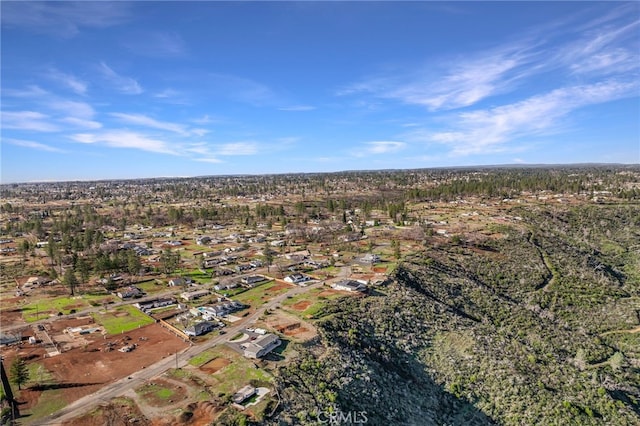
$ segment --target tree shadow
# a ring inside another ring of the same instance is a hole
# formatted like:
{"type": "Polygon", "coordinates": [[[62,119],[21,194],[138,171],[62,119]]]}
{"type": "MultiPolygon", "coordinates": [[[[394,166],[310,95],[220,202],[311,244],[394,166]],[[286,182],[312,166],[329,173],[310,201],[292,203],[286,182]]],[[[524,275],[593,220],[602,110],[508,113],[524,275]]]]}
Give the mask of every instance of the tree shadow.
{"type": "Polygon", "coordinates": [[[101,382],[95,382],[93,383],[53,383],[37,384],[29,387],[29,389],[36,391],[43,391],[61,389],[74,388],[90,386],[99,385],[104,384],[101,382]]]}

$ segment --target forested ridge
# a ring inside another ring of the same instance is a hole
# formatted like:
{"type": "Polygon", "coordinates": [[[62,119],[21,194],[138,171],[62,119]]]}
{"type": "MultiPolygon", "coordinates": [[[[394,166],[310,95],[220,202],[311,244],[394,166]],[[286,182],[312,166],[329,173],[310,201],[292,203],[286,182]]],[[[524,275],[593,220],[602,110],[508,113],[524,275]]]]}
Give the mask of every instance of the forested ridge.
{"type": "Polygon", "coordinates": [[[496,236],[436,246],[425,245],[424,251],[405,259],[387,284],[375,287],[367,298],[343,298],[331,304],[318,324],[320,340],[297,348],[300,354],[294,362],[280,370],[277,379],[281,401],[276,422],[288,424],[319,424],[325,411],[366,412],[369,424],[425,425],[430,424],[606,424],[640,424],[640,335],[638,331],[640,304],[640,212],[635,205],[584,205],[575,207],[514,208],[512,214],[522,216],[522,223],[502,226],[496,236]]]}

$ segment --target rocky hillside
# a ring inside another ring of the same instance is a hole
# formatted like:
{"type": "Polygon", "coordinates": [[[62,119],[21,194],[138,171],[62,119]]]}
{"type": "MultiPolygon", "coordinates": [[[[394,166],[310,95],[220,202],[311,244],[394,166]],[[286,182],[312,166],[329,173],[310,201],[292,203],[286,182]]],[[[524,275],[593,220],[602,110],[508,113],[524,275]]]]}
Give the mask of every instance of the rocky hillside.
{"type": "Polygon", "coordinates": [[[367,298],[346,298],[333,303],[318,322],[319,340],[297,348],[301,356],[278,372],[277,383],[281,401],[273,424],[321,424],[331,411],[355,420],[364,415],[370,424],[426,425],[431,424],[580,424],[640,424],[640,209],[633,206],[587,206],[568,209],[513,210],[513,214],[522,218],[519,224],[501,225],[490,233],[468,236],[437,247],[427,241],[423,252],[404,260],[389,283],[374,289],[367,298]]]}

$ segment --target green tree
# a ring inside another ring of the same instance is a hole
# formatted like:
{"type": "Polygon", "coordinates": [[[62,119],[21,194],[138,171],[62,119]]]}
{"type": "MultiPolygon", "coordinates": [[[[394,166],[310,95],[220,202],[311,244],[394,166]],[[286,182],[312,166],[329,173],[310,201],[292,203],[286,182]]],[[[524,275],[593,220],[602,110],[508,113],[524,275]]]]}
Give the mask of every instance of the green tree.
{"type": "Polygon", "coordinates": [[[166,248],[162,253],[159,260],[161,267],[163,273],[168,275],[174,272],[178,268],[180,261],[180,254],[176,252],[176,253],[172,252],[170,248],[166,248]]]}
{"type": "Polygon", "coordinates": [[[18,386],[18,389],[21,390],[21,386],[26,383],[29,379],[29,373],[28,368],[23,358],[17,356],[14,360],[10,368],[11,382],[18,386]]]}
{"type": "Polygon", "coordinates": [[[74,268],[67,268],[64,273],[63,280],[63,284],[69,287],[71,296],[75,296],[75,290],[78,285],[78,280],[73,269],[74,268]]]}
{"type": "Polygon", "coordinates": [[[268,242],[265,242],[264,253],[264,259],[268,269],[268,274],[270,271],[270,266],[272,265],[274,257],[273,258],[273,253],[270,247],[268,242]]]}
{"type": "Polygon", "coordinates": [[[127,269],[130,274],[135,275],[139,273],[141,269],[141,263],[140,259],[136,253],[134,251],[130,250],[127,255],[127,269]]]}
{"type": "Polygon", "coordinates": [[[83,257],[79,257],[77,262],[76,264],[76,268],[78,272],[80,275],[80,279],[82,283],[87,283],[90,277],[90,269],[89,264],[83,257]]]}
{"type": "Polygon", "coordinates": [[[392,240],[391,245],[391,246],[393,250],[393,255],[396,260],[399,260],[401,256],[400,245],[399,241],[397,240],[392,240]]]}

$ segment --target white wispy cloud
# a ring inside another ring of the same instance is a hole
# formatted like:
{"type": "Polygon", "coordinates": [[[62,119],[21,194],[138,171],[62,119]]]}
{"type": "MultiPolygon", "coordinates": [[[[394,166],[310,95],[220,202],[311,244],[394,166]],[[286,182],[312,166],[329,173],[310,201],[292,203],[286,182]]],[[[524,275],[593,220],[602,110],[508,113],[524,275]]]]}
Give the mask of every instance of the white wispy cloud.
{"type": "Polygon", "coordinates": [[[196,157],[198,158],[193,158],[194,161],[211,163],[218,164],[224,162],[218,158],[212,157],[196,157]]]}
{"type": "Polygon", "coordinates": [[[294,105],[292,106],[280,107],[279,110],[284,111],[298,112],[315,110],[316,109],[314,106],[306,105],[294,105]]]}
{"type": "Polygon", "coordinates": [[[101,62],[99,68],[100,71],[105,79],[112,83],[120,93],[133,95],[142,93],[143,90],[139,83],[134,79],[130,77],[124,76],[117,73],[111,68],[103,62],[101,62]]]}
{"type": "Polygon", "coordinates": [[[102,128],[103,127],[102,123],[93,120],[85,119],[74,117],[64,117],[59,121],[70,125],[77,128],[88,129],[90,130],[102,128]]]}
{"type": "Polygon", "coordinates": [[[125,47],[139,55],[164,58],[169,57],[179,57],[185,55],[187,50],[186,44],[180,35],[174,32],[146,32],[139,33],[124,42],[125,47]]]}
{"type": "Polygon", "coordinates": [[[407,145],[406,143],[397,141],[372,141],[363,143],[361,147],[356,149],[352,151],[352,155],[356,157],[362,157],[372,155],[395,153],[404,149],[407,145]]]}
{"type": "Polygon", "coordinates": [[[179,155],[179,151],[172,148],[170,144],[165,141],[149,137],[143,134],[129,131],[119,130],[115,130],[98,133],[83,133],[71,135],[72,140],[79,143],[90,144],[98,144],[114,148],[128,148],[157,153],[175,155],[179,155]]]}
{"type": "Polygon", "coordinates": [[[247,155],[253,155],[258,153],[258,144],[254,142],[235,142],[214,146],[214,152],[218,155],[224,156],[247,155]]]}
{"type": "Polygon", "coordinates": [[[279,96],[268,86],[254,80],[232,75],[211,73],[208,77],[207,81],[203,83],[208,85],[211,90],[217,94],[220,94],[239,102],[247,103],[254,106],[270,106],[282,103],[279,96]]]}
{"type": "Polygon", "coordinates": [[[56,132],[60,130],[59,126],[53,123],[50,116],[36,111],[2,111],[2,127],[6,129],[13,129],[40,132],[56,132]]]}
{"type": "Polygon", "coordinates": [[[613,13],[595,18],[584,26],[568,25],[551,25],[525,30],[506,43],[492,47],[480,52],[467,52],[456,57],[429,58],[428,64],[409,71],[395,70],[364,79],[338,91],[338,95],[350,95],[367,94],[378,98],[394,100],[407,104],[423,106],[432,111],[444,111],[473,106],[489,98],[505,94],[517,94],[516,90],[530,83],[535,84],[537,78],[551,72],[555,73],[553,80],[559,86],[575,84],[575,75],[581,75],[583,83],[640,70],[640,42],[637,36],[640,19],[628,10],[628,5],[621,5],[613,13]]]}
{"type": "Polygon", "coordinates": [[[16,2],[2,2],[2,26],[8,28],[18,28],[37,33],[51,35],[64,38],[69,38],[78,34],[81,28],[105,28],[120,24],[127,21],[130,15],[130,9],[131,5],[124,2],[52,2],[16,1],[16,2]]]}
{"type": "Polygon", "coordinates": [[[173,98],[174,98],[180,95],[180,94],[181,93],[176,90],[169,88],[168,88],[154,94],[153,95],[154,97],[162,99],[173,98]]]}
{"type": "Polygon", "coordinates": [[[23,89],[11,89],[3,88],[2,92],[5,96],[17,98],[36,98],[44,96],[49,95],[49,92],[36,85],[30,85],[23,89]]]}
{"type": "Polygon", "coordinates": [[[44,103],[51,110],[73,117],[83,119],[91,119],[95,114],[93,107],[89,103],[67,100],[65,99],[55,98],[44,103]]]}
{"type": "Polygon", "coordinates": [[[202,137],[211,132],[209,131],[211,130],[200,128],[194,128],[190,130],[190,132],[191,134],[202,137]]]}
{"type": "Polygon", "coordinates": [[[126,123],[172,132],[187,136],[189,132],[184,125],[176,123],[161,121],[152,118],[141,114],[111,113],[110,115],[126,123]]]}
{"type": "Polygon", "coordinates": [[[87,91],[88,87],[88,83],[80,79],[73,75],[62,72],[54,68],[49,68],[46,73],[46,77],[61,84],[63,86],[69,89],[75,93],[79,95],[85,95],[87,91]]]}
{"type": "Polygon", "coordinates": [[[478,54],[456,59],[443,59],[441,64],[425,66],[409,73],[379,76],[352,85],[338,92],[339,96],[361,93],[370,93],[377,97],[395,100],[405,103],[427,107],[430,111],[447,110],[470,106],[488,97],[503,93],[511,89],[517,81],[532,71],[524,66],[530,64],[533,54],[527,50],[531,48],[528,43],[515,43],[478,54]]]}
{"type": "Polygon", "coordinates": [[[189,154],[192,160],[200,162],[217,163],[222,163],[223,161],[217,157],[217,155],[213,153],[210,145],[204,142],[197,142],[195,143],[191,143],[183,147],[183,151],[189,154]]]}
{"type": "Polygon", "coordinates": [[[447,118],[450,123],[449,130],[436,132],[420,129],[403,135],[407,140],[448,145],[451,149],[451,155],[456,156],[518,150],[519,146],[512,143],[522,138],[543,135],[556,131],[561,120],[578,108],[634,96],[640,88],[640,83],[612,80],[607,82],[561,88],[517,102],[497,107],[457,113],[447,118]]]}
{"type": "Polygon", "coordinates": [[[28,148],[42,151],[63,153],[65,151],[56,147],[54,147],[38,142],[28,140],[14,139],[10,138],[8,139],[4,139],[2,143],[8,143],[14,145],[28,148]]]}

